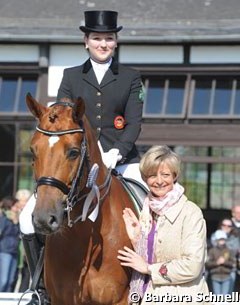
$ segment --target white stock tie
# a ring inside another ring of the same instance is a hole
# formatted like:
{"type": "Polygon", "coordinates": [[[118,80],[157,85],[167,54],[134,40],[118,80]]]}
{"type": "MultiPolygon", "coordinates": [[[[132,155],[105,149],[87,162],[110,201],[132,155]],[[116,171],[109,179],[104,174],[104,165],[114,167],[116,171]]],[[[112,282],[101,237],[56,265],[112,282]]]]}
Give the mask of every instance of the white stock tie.
{"type": "Polygon", "coordinates": [[[104,64],[96,64],[94,68],[94,71],[96,75],[99,85],[100,84],[108,68],[108,65],[104,64]]]}
{"type": "Polygon", "coordinates": [[[107,63],[100,64],[95,62],[91,59],[92,65],[94,71],[99,84],[100,84],[103,78],[111,63],[111,60],[107,63]]]}

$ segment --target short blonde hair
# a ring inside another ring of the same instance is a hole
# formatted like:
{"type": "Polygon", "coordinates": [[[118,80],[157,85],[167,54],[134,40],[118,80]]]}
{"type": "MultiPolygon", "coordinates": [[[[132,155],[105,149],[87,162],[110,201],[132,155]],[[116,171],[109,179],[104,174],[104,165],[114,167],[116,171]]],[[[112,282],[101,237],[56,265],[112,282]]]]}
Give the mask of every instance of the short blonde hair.
{"type": "Polygon", "coordinates": [[[174,152],[166,145],[156,145],[154,146],[153,146],[145,153],[141,159],[139,167],[142,178],[145,182],[150,175],[155,174],[157,170],[161,163],[166,162],[170,169],[174,177],[175,182],[176,181],[180,175],[181,161],[180,157],[174,152]]]}
{"type": "Polygon", "coordinates": [[[16,192],[16,196],[15,197],[19,200],[26,200],[26,201],[30,198],[31,194],[30,190],[26,189],[20,189],[16,192]]]}

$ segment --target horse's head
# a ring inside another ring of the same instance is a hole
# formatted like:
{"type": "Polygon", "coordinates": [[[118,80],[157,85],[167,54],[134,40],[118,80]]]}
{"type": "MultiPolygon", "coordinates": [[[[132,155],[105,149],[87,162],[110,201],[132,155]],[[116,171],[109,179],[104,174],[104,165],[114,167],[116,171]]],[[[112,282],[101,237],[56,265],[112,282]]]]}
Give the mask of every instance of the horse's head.
{"type": "Polygon", "coordinates": [[[102,166],[102,162],[100,153],[89,124],[84,115],[85,108],[83,100],[80,98],[73,103],[69,101],[64,101],[57,103],[50,107],[46,107],[35,100],[28,93],[26,100],[29,109],[34,116],[39,122],[31,142],[31,150],[33,157],[33,166],[36,183],[36,205],[33,214],[33,224],[36,230],[43,234],[49,234],[57,231],[62,227],[66,208],[66,201],[74,199],[86,188],[86,183],[89,169],[94,161],[102,166]],[[88,152],[95,156],[95,160],[90,160],[88,152]]]}

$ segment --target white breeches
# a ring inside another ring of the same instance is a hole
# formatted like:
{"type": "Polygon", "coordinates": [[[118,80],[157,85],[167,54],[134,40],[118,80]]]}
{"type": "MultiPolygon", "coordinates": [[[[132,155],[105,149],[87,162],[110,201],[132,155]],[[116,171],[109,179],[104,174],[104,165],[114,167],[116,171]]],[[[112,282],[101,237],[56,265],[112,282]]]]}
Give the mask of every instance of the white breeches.
{"type": "MultiPolygon", "coordinates": [[[[34,194],[33,194],[28,201],[22,211],[19,217],[19,219],[20,229],[23,234],[30,234],[34,233],[34,228],[32,222],[32,213],[34,209],[36,202],[36,200],[34,194]]],[[[135,163],[131,164],[127,164],[116,166],[116,170],[123,175],[123,177],[131,178],[136,180],[141,183],[148,189],[147,185],[144,182],[141,177],[141,175],[139,169],[139,163],[135,163]]]]}
{"type": "Polygon", "coordinates": [[[31,196],[24,207],[19,216],[19,220],[20,230],[23,234],[30,234],[35,232],[34,229],[32,222],[32,213],[34,209],[36,203],[36,199],[33,193],[31,196]]]}
{"type": "Polygon", "coordinates": [[[144,181],[142,179],[139,168],[139,163],[134,163],[130,164],[125,164],[117,166],[116,165],[116,170],[120,173],[121,173],[123,177],[130,178],[131,178],[137,181],[142,184],[148,189],[148,187],[144,181]]]}

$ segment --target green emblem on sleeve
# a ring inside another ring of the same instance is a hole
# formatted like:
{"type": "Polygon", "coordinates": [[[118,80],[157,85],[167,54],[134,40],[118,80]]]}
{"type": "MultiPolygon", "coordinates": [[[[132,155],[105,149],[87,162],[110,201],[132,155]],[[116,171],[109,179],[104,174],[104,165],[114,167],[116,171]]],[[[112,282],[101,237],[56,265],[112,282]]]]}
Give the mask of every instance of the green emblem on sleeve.
{"type": "Polygon", "coordinates": [[[139,92],[139,101],[144,102],[145,98],[146,91],[144,86],[142,82],[141,84],[142,86],[139,92]]]}

